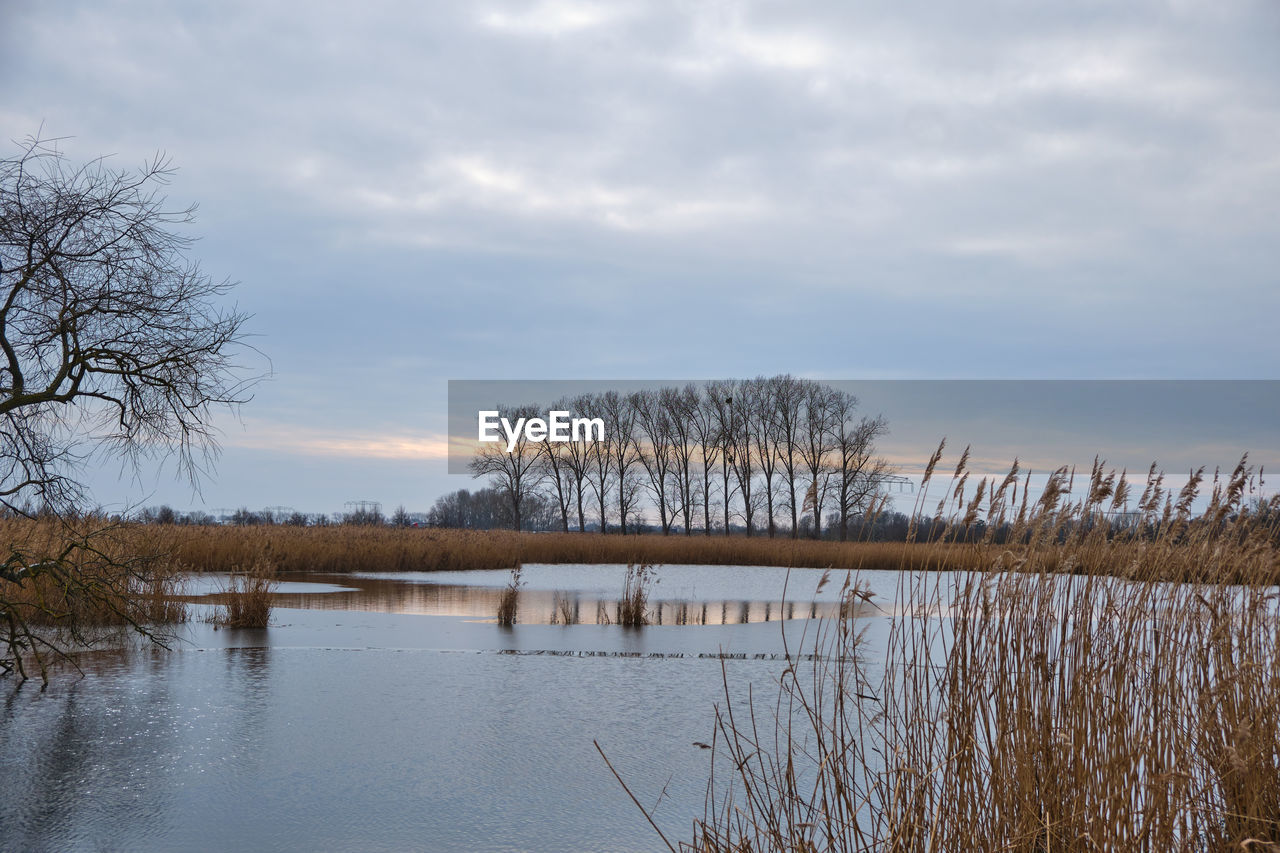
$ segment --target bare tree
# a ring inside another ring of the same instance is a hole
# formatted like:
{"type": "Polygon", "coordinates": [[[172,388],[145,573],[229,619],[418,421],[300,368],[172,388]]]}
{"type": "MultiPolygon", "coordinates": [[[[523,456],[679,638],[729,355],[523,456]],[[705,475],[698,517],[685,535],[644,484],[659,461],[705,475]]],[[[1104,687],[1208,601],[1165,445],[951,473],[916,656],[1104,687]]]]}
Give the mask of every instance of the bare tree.
{"type": "Polygon", "coordinates": [[[701,470],[699,484],[702,500],[702,516],[705,536],[711,536],[711,473],[719,457],[718,432],[716,409],[713,396],[712,382],[698,394],[697,402],[690,409],[692,431],[694,439],[700,450],[700,466],[701,470]]]}
{"type": "MultiPolygon", "coordinates": [[[[575,439],[565,444],[563,460],[569,471],[569,476],[572,481],[575,500],[579,532],[585,532],[584,496],[590,470],[591,459],[588,438],[585,431],[575,439]]],[[[589,407],[589,397],[582,396],[562,403],[558,406],[577,415],[583,415],[589,407]]]]}
{"type": "Polygon", "coordinates": [[[675,475],[676,463],[670,409],[664,404],[661,394],[656,391],[641,391],[630,395],[629,402],[635,412],[637,428],[634,437],[638,459],[647,476],[649,489],[657,503],[660,525],[663,535],[669,534],[671,521],[677,508],[673,507],[669,510],[668,502],[671,497],[670,483],[675,475]]]}
{"type": "Polygon", "coordinates": [[[774,378],[773,397],[774,412],[776,419],[778,460],[782,470],[784,485],[784,495],[791,515],[791,535],[793,539],[799,536],[799,504],[797,498],[798,479],[801,471],[801,460],[799,452],[802,426],[801,422],[808,382],[786,375],[782,375],[774,378]]]}
{"type": "Polygon", "coordinates": [[[730,449],[730,459],[743,505],[743,518],[748,538],[754,534],[756,510],[762,509],[758,494],[753,492],[756,458],[751,438],[751,415],[754,395],[752,384],[744,381],[740,383],[729,407],[728,442],[730,449]]]}
{"type": "Polygon", "coordinates": [[[631,398],[613,391],[607,391],[599,396],[599,404],[604,416],[606,442],[602,442],[611,456],[615,482],[620,531],[624,536],[628,531],[628,520],[633,518],[633,512],[638,505],[639,488],[635,466],[639,459],[636,440],[637,414],[631,398]]]}
{"type": "MultiPolygon", "coordinates": [[[[468,465],[474,477],[489,476],[492,487],[506,498],[511,508],[513,528],[518,531],[522,529],[524,503],[532,496],[542,479],[543,473],[538,464],[540,455],[536,443],[530,440],[522,428],[518,433],[511,450],[502,442],[482,443],[468,465]]],[[[518,420],[539,417],[539,410],[531,405],[515,408],[498,408],[499,415],[515,425],[518,420]]]]}
{"type": "Polygon", "coordinates": [[[720,475],[723,503],[724,535],[729,537],[731,528],[731,507],[733,491],[732,478],[735,471],[735,438],[737,427],[734,399],[738,384],[736,380],[723,380],[708,383],[706,389],[706,402],[710,410],[714,427],[712,440],[720,459],[720,475]]]}
{"type": "Polygon", "coordinates": [[[805,394],[800,446],[800,455],[808,480],[809,485],[805,503],[812,508],[814,537],[821,538],[821,516],[831,482],[831,456],[834,449],[834,430],[837,411],[835,403],[838,393],[828,386],[817,383],[807,383],[805,394]]]}
{"type": "Polygon", "coordinates": [[[671,433],[671,444],[675,468],[676,497],[683,520],[684,532],[686,536],[692,535],[692,516],[696,500],[693,466],[698,449],[696,426],[700,396],[695,385],[687,384],[683,389],[665,388],[660,392],[660,403],[666,411],[671,433]]]}
{"type": "Polygon", "coordinates": [[[892,475],[894,469],[886,459],[875,455],[875,441],[888,432],[887,421],[881,416],[855,420],[858,401],[854,395],[837,391],[832,394],[833,436],[837,467],[835,488],[840,540],[847,541],[849,522],[852,517],[866,514],[884,487],[886,478],[892,475]]]}
{"type": "MultiPolygon", "coordinates": [[[[193,484],[218,451],[211,421],[215,410],[245,402],[249,382],[237,360],[247,315],[220,303],[233,284],[212,280],[187,254],[193,240],[178,229],[193,221],[194,207],[171,209],[160,191],[175,171],[161,155],[134,171],[113,168],[104,157],[76,167],[59,149],[59,140],[31,137],[22,142],[16,155],[0,161],[0,505],[8,514],[27,515],[35,504],[66,520],[85,495],[78,475],[87,454],[98,448],[136,465],[143,458],[174,458],[193,484]]],[[[28,584],[51,583],[82,601],[99,602],[139,630],[147,630],[119,596],[140,564],[133,555],[97,546],[89,524],[65,522],[58,547],[48,552],[10,545],[0,557],[0,624],[4,633],[3,668],[24,674],[23,655],[34,654],[45,674],[44,653],[64,650],[32,630],[18,597],[28,584]]],[[[43,614],[81,637],[70,611],[43,614]]]]}
{"type": "MultiPolygon", "coordinates": [[[[575,493],[578,479],[570,457],[570,451],[563,442],[544,441],[536,448],[542,475],[541,480],[548,484],[553,496],[560,519],[563,532],[569,532],[569,516],[575,493]]],[[[552,410],[568,411],[568,401],[560,400],[553,404],[552,410]]]]}
{"type": "MultiPolygon", "coordinates": [[[[593,441],[587,445],[586,453],[588,461],[587,470],[587,481],[591,487],[598,506],[600,533],[607,534],[608,518],[608,503],[616,473],[614,469],[614,458],[607,441],[593,441]]],[[[598,417],[606,422],[606,440],[609,436],[606,414],[601,395],[589,394],[580,399],[584,416],[593,418],[598,417]]]]}
{"type": "Polygon", "coordinates": [[[767,515],[767,534],[771,539],[776,535],[775,502],[774,490],[779,458],[780,433],[775,400],[775,387],[778,380],[760,377],[745,384],[748,398],[748,426],[751,448],[760,470],[765,492],[763,507],[767,515]]]}

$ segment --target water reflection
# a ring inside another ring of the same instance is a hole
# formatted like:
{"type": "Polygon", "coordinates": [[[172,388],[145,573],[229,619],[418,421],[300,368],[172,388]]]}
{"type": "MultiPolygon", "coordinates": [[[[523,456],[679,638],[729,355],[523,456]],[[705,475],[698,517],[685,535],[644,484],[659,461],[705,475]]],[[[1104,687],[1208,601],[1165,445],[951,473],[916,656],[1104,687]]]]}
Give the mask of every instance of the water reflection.
{"type": "MultiPolygon", "coordinates": [[[[273,605],[280,608],[359,611],[458,617],[473,620],[494,619],[510,574],[484,571],[428,574],[326,574],[298,573],[281,575],[282,588],[273,595],[273,605]]],[[[835,616],[841,612],[838,594],[816,594],[799,582],[790,591],[805,596],[801,609],[794,599],[782,600],[785,570],[750,567],[662,567],[650,591],[646,612],[649,624],[682,626],[746,624],[835,616]],[[690,580],[691,568],[699,572],[696,584],[690,580]]],[[[621,567],[605,566],[584,567],[531,565],[524,568],[524,584],[518,597],[518,619],[521,623],[549,625],[616,624],[622,588],[621,567]]],[[[217,603],[223,597],[214,592],[191,599],[217,603]]],[[[812,583],[815,570],[801,570],[812,583]]],[[[211,592],[219,587],[205,584],[211,592]]]]}

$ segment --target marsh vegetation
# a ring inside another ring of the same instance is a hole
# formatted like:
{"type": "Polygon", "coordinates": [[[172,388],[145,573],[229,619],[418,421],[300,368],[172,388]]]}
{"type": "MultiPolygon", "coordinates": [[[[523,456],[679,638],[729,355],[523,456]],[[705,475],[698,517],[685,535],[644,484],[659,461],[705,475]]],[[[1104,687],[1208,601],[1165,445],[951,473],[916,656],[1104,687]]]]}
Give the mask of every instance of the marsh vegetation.
{"type": "MultiPolygon", "coordinates": [[[[883,648],[870,648],[855,619],[828,620],[788,657],[774,696],[765,701],[734,699],[729,670],[723,670],[725,696],[718,709],[706,811],[681,851],[824,851],[1277,850],[1280,846],[1280,613],[1276,585],[1276,500],[1250,507],[1245,500],[1251,471],[1243,464],[1227,478],[1214,478],[1207,511],[1193,524],[1189,511],[1199,477],[1167,501],[1153,475],[1138,503],[1140,515],[1117,529],[1100,510],[1124,496],[1126,481],[1095,466],[1086,500],[1058,510],[1050,488],[1038,508],[1014,516],[1016,548],[946,540],[936,550],[938,574],[903,573],[883,648]],[[985,554],[987,572],[965,571],[974,552],[985,554]]],[[[977,502],[1001,500],[1002,485],[964,501],[962,460],[942,501],[958,508],[948,525],[964,526],[977,502]]],[[[845,581],[844,598],[866,595],[853,573],[845,581]]]]}
{"type": "Polygon", "coordinates": [[[248,569],[231,574],[226,587],[218,597],[219,602],[215,611],[210,617],[211,622],[220,627],[254,629],[266,628],[270,621],[273,594],[277,586],[275,566],[269,558],[262,556],[248,569]]]}

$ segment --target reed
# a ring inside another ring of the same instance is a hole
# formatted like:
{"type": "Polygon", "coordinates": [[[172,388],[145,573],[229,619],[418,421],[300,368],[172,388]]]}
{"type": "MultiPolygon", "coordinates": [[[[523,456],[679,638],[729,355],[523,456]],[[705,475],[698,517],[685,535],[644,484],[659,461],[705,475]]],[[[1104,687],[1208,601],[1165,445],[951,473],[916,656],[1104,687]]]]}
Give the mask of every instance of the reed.
{"type": "MultiPolygon", "coordinates": [[[[904,543],[842,543],[825,541],[731,537],[542,533],[340,526],[307,528],[282,526],[262,527],[194,526],[176,528],[177,558],[202,571],[225,572],[252,561],[257,554],[268,548],[281,572],[441,571],[479,569],[506,570],[518,563],[779,565],[851,568],[859,565],[895,568],[903,561],[904,543]]],[[[922,565],[929,559],[923,546],[906,557],[910,563],[922,565]]]]}
{"type": "MultiPolygon", "coordinates": [[[[775,695],[766,702],[734,700],[732,669],[723,664],[724,699],[717,712],[705,811],[688,840],[667,847],[689,851],[1053,851],[1133,850],[1146,851],[1280,850],[1280,602],[1276,588],[1275,501],[1245,506],[1247,466],[1214,480],[1208,510],[1197,520],[1189,516],[1195,487],[1166,496],[1150,473],[1139,519],[1111,525],[1104,510],[1124,499],[1126,477],[1094,464],[1087,496],[1067,507],[1051,489],[1037,506],[1014,509],[1002,483],[980,485],[976,493],[997,518],[1003,501],[1024,548],[953,539],[931,546],[936,569],[968,567],[973,552],[984,553],[989,572],[904,572],[882,645],[871,649],[861,621],[842,617],[823,622],[788,658],[775,695]],[[884,666],[865,665],[872,653],[884,666]]],[[[944,497],[956,510],[936,523],[954,532],[972,521],[962,463],[944,497]]],[[[854,571],[846,576],[842,600],[866,598],[854,571]]]]}
{"type": "Polygon", "coordinates": [[[53,519],[31,520],[0,520],[0,542],[8,559],[4,566],[28,575],[16,581],[0,578],[0,613],[13,615],[13,620],[27,625],[71,630],[86,627],[163,624],[186,621],[188,609],[179,597],[180,575],[187,567],[170,557],[174,542],[167,531],[88,521],[70,523],[53,519]]]}
{"type": "Polygon", "coordinates": [[[556,592],[553,597],[552,612],[550,624],[574,625],[580,621],[575,598],[565,593],[556,592]]]}
{"type": "Polygon", "coordinates": [[[1039,570],[1215,582],[1280,581],[1275,544],[1280,541],[1280,505],[1275,501],[1248,503],[1257,480],[1244,459],[1231,474],[1213,476],[1207,509],[1193,516],[1192,509],[1206,483],[1202,472],[1176,494],[1165,487],[1163,475],[1152,468],[1139,498],[1125,472],[1107,471],[1103,462],[1095,461],[1085,496],[1071,501],[1071,473],[1066,467],[1050,473],[1039,500],[1028,502],[1026,476],[1016,462],[1005,476],[978,479],[966,469],[968,454],[964,452],[934,510],[929,495],[933,473],[943,453],[939,447],[917,499],[907,542],[844,542],[762,538],[477,531],[344,526],[320,528],[191,526],[174,529],[174,558],[201,571],[230,571],[268,551],[281,572],[415,571],[506,569],[526,563],[763,565],[868,570],[986,570],[1020,561],[1039,570]]]}
{"type": "Polygon", "coordinates": [[[649,564],[631,564],[627,567],[622,598],[616,604],[616,624],[628,627],[639,627],[649,624],[647,609],[648,599],[651,586],[656,580],[654,567],[649,564]]]}
{"type": "Polygon", "coordinates": [[[268,557],[258,557],[249,570],[233,573],[227,587],[220,595],[221,600],[210,621],[214,624],[223,627],[242,629],[259,629],[268,627],[272,608],[272,595],[277,585],[275,580],[276,568],[268,557]]]}
{"type": "Polygon", "coordinates": [[[523,567],[518,563],[511,571],[511,575],[508,584],[504,589],[500,598],[497,610],[497,620],[499,625],[510,627],[517,622],[519,592],[522,585],[521,575],[523,567]]]}

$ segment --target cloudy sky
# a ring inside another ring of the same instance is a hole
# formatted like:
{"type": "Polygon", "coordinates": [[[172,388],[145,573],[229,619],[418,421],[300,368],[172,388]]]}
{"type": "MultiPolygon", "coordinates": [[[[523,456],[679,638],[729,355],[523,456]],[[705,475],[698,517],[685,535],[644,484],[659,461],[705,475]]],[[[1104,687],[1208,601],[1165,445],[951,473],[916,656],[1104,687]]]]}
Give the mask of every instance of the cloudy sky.
{"type": "Polygon", "coordinates": [[[446,379],[750,376],[786,372],[820,378],[1276,378],[1280,308],[1280,4],[1258,2],[776,2],[306,3],[0,2],[0,130],[6,143],[42,129],[76,160],[109,153],[125,168],[162,149],[180,166],[170,198],[200,204],[195,253],[215,278],[230,277],[274,374],[225,432],[223,460],[200,496],[164,475],[123,482],[110,464],[92,475],[101,500],[336,510],[353,498],[425,508],[440,491],[468,484],[444,474],[446,379]]]}

